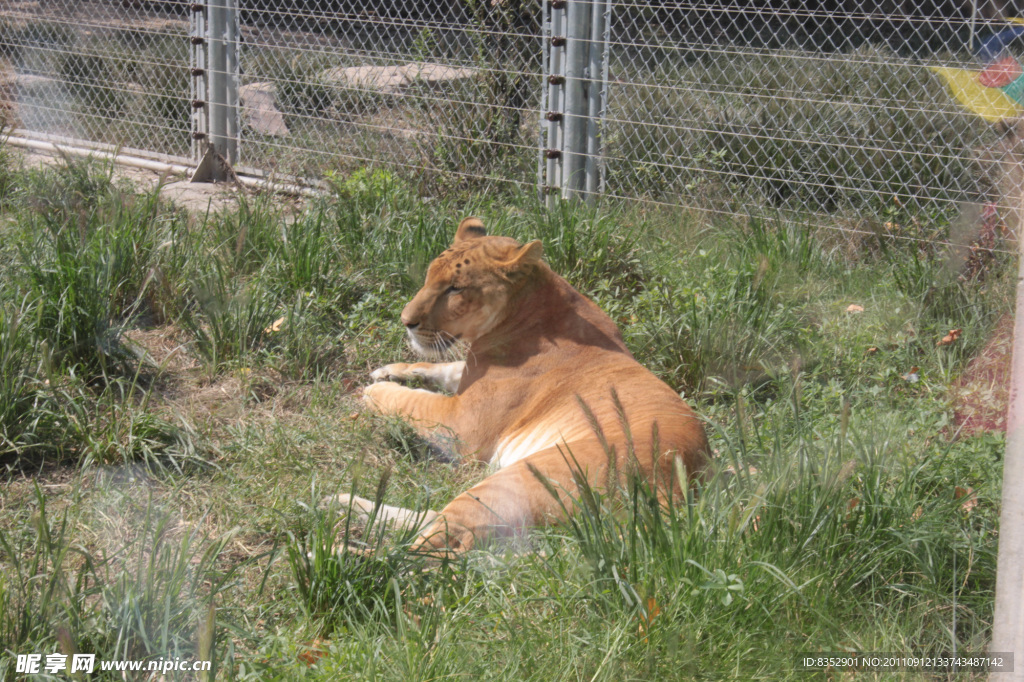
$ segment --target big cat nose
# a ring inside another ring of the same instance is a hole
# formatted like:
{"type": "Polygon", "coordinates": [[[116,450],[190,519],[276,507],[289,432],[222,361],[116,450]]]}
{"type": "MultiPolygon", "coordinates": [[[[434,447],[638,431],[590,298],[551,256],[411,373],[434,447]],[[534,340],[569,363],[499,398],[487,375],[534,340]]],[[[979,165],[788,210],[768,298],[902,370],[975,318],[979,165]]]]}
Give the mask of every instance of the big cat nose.
{"type": "Polygon", "coordinates": [[[414,305],[414,301],[410,301],[403,309],[401,313],[400,318],[403,324],[410,332],[414,331],[420,326],[419,321],[422,317],[418,312],[418,306],[414,305]]]}

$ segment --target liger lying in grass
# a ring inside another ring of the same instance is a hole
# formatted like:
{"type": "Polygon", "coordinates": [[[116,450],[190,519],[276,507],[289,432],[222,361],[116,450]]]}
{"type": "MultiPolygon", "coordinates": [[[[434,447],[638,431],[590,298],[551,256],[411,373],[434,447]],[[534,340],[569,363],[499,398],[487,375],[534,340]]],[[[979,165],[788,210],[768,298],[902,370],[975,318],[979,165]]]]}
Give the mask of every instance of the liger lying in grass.
{"type": "MultiPolygon", "coordinates": [[[[457,459],[488,462],[495,471],[439,511],[421,513],[388,506],[377,512],[398,523],[419,525],[415,550],[462,553],[483,540],[560,520],[572,507],[572,499],[583,481],[596,490],[606,490],[624,476],[637,476],[664,497],[679,494],[686,481],[702,477],[706,467],[707,439],[701,422],[676,392],[633,359],[614,321],[545,264],[539,240],[523,245],[508,237],[488,236],[479,218],[467,218],[459,224],[453,244],[430,264],[424,285],[400,316],[416,352],[437,360],[457,346],[466,346],[465,361],[387,365],[371,373],[375,382],[364,389],[365,403],[382,414],[400,416],[431,442],[445,444],[457,459]],[[412,388],[397,383],[417,378],[441,391],[412,388]]],[[[344,494],[339,501],[363,514],[371,513],[373,502],[344,494]]]]}

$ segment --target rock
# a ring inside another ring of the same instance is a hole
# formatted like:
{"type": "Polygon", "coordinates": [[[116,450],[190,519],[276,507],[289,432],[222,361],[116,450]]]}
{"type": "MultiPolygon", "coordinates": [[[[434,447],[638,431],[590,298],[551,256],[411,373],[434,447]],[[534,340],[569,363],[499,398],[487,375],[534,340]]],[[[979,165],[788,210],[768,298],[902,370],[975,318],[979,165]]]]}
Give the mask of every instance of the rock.
{"type": "Polygon", "coordinates": [[[60,83],[58,80],[47,76],[36,75],[32,74],[18,73],[15,77],[15,81],[20,91],[34,91],[57,87],[60,83]]]}
{"type": "Polygon", "coordinates": [[[5,65],[0,66],[0,125],[12,128],[21,127],[17,114],[17,101],[16,96],[17,76],[12,67],[5,65]]]}
{"type": "Polygon", "coordinates": [[[324,84],[372,90],[385,94],[400,94],[419,81],[434,86],[475,77],[478,73],[477,69],[462,67],[452,67],[439,64],[414,62],[403,65],[387,66],[372,66],[338,67],[321,72],[320,79],[324,84]]]}
{"type": "Polygon", "coordinates": [[[276,108],[276,96],[273,84],[260,82],[244,85],[238,90],[245,124],[254,132],[264,135],[282,137],[289,135],[289,130],[285,122],[282,112],[276,108]]]}

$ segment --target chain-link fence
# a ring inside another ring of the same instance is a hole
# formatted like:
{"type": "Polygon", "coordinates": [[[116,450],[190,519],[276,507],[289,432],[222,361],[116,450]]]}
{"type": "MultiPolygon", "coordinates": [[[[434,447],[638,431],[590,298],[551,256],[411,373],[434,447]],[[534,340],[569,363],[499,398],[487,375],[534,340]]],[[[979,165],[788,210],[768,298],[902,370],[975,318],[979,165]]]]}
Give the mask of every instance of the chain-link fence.
{"type": "Polygon", "coordinates": [[[307,176],[329,169],[341,172],[380,163],[413,177],[457,183],[488,180],[534,188],[540,48],[536,14],[523,8],[521,0],[448,7],[400,1],[392,4],[295,0],[289,3],[243,9],[242,98],[246,103],[242,160],[247,165],[307,176]],[[271,94],[281,119],[269,106],[271,94]],[[263,97],[264,107],[250,106],[263,97]]]}
{"type": "Polygon", "coordinates": [[[605,127],[606,193],[621,197],[639,197],[726,214],[772,211],[806,217],[827,214],[834,225],[838,216],[849,228],[957,215],[964,201],[986,203],[1002,199],[997,186],[1003,171],[999,162],[1009,151],[1001,125],[984,119],[955,98],[944,78],[933,67],[951,67],[972,79],[985,65],[970,45],[1009,26],[1005,21],[988,21],[968,2],[819,2],[719,3],[713,10],[705,3],[654,3],[616,2],[613,28],[609,105],[605,127]]]}
{"type": "Polygon", "coordinates": [[[107,1],[5,0],[0,7],[0,105],[7,113],[7,124],[37,134],[55,135],[84,141],[110,143],[149,152],[186,158],[190,155],[189,60],[188,23],[175,9],[184,5],[160,3],[160,10],[153,4],[107,1]]]}
{"type": "MultiPolygon", "coordinates": [[[[609,24],[583,38],[605,62],[588,64],[578,73],[551,71],[565,28],[553,13],[578,0],[447,0],[443,2],[404,0],[239,0],[238,25],[239,167],[307,178],[383,165],[432,193],[482,184],[530,192],[552,188],[545,169],[558,154],[554,124],[565,113],[551,84],[560,78],[584,80],[601,95],[575,116],[593,119],[591,145],[578,152],[599,160],[600,190],[607,198],[639,199],[718,216],[769,212],[856,229],[909,222],[943,224],[969,205],[1005,205],[1005,159],[1012,158],[1019,86],[1012,5],[960,0],[725,0],[694,2],[613,0],[602,7],[609,24]],[[1005,99],[1003,115],[986,108],[992,97],[1005,99]]],[[[12,126],[31,136],[42,133],[196,162],[194,114],[207,104],[195,81],[196,18],[206,15],[206,5],[167,0],[5,0],[0,7],[1,102],[12,126]]]]}

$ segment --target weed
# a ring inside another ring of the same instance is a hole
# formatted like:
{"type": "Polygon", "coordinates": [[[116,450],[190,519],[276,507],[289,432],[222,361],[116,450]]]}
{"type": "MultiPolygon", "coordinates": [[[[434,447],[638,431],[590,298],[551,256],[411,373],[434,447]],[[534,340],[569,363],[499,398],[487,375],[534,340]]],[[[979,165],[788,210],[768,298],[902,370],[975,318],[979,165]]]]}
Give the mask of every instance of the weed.
{"type": "Polygon", "coordinates": [[[279,299],[267,286],[269,278],[262,270],[249,277],[236,276],[222,261],[214,259],[198,276],[192,292],[193,305],[186,309],[180,321],[183,327],[195,340],[197,352],[205,359],[211,376],[231,363],[249,362],[268,336],[279,312],[279,299]]]}
{"type": "Polygon", "coordinates": [[[788,367],[794,360],[807,357],[808,340],[797,307],[777,294],[775,287],[777,274],[770,275],[764,261],[740,260],[732,265],[720,264],[705,253],[679,270],[683,277],[648,287],[635,298],[630,310],[615,311],[620,315],[630,315],[631,324],[626,329],[627,342],[641,343],[649,362],[691,392],[714,392],[724,387],[735,387],[758,382],[788,367]]]}
{"type": "MultiPolygon", "coordinates": [[[[160,218],[158,193],[154,193],[137,200],[129,200],[116,194],[101,201],[81,189],[69,189],[59,204],[31,214],[20,247],[24,284],[38,302],[39,330],[45,335],[56,363],[63,368],[79,367],[78,371],[90,377],[122,371],[126,356],[120,342],[121,329],[139,314],[155,249],[160,218]]],[[[68,170],[75,186],[92,182],[90,171],[68,170]]]]}
{"type": "Polygon", "coordinates": [[[115,192],[114,164],[65,156],[57,167],[28,171],[22,181],[23,191],[22,200],[37,212],[57,222],[75,219],[94,210],[115,192]]]}
{"type": "MultiPolygon", "coordinates": [[[[717,476],[701,490],[692,491],[668,507],[644,483],[634,480],[609,497],[589,488],[581,477],[569,529],[592,577],[588,588],[614,621],[633,619],[643,636],[659,627],[669,632],[697,626],[709,632],[741,626],[757,640],[756,632],[773,633],[762,643],[770,648],[804,646],[828,648],[829,642],[804,641],[800,623],[813,612],[846,619],[851,635],[859,618],[874,618],[872,606],[863,609],[855,604],[885,604],[890,613],[911,609],[916,597],[962,608],[961,630],[955,633],[961,647],[976,646],[978,616],[994,588],[994,544],[971,541],[970,523],[953,488],[934,461],[899,465],[900,445],[845,426],[832,435],[813,441],[767,433],[751,433],[728,444],[717,476]]],[[[943,650],[949,644],[939,635],[915,642],[922,652],[943,650]]],[[[762,663],[741,655],[736,664],[753,675],[762,663]]],[[[932,609],[921,609],[912,616],[926,623],[942,616],[932,609]]]]}
{"type": "Polygon", "coordinates": [[[0,583],[0,643],[5,651],[24,651],[27,644],[53,639],[51,625],[80,622],[74,602],[83,586],[72,578],[66,567],[67,560],[73,555],[70,520],[67,511],[56,521],[51,523],[46,513],[46,500],[38,486],[34,490],[37,509],[30,520],[31,530],[26,534],[13,535],[0,531],[0,544],[11,570],[5,571],[0,583]]]}
{"type": "Polygon", "coordinates": [[[54,425],[54,444],[83,465],[124,465],[138,462],[152,471],[175,471],[179,473],[205,463],[201,455],[201,438],[187,422],[174,424],[148,410],[149,396],[136,376],[132,379],[116,379],[107,383],[98,395],[71,376],[49,392],[50,406],[42,411],[54,425]]]}
{"type": "Polygon", "coordinates": [[[175,655],[196,650],[197,606],[213,604],[217,595],[231,582],[232,570],[225,571],[218,566],[218,559],[232,536],[230,532],[209,543],[194,529],[178,529],[172,517],[158,512],[150,498],[140,522],[138,533],[122,550],[103,555],[97,567],[98,592],[102,626],[93,634],[104,641],[91,643],[109,652],[112,658],[141,659],[164,652],[175,655]]]}
{"type": "MultiPolygon", "coordinates": [[[[384,544],[386,525],[382,516],[372,514],[358,539],[355,533],[352,508],[338,510],[334,505],[319,510],[317,501],[308,508],[312,516],[312,528],[301,538],[291,534],[287,554],[299,604],[306,616],[318,624],[322,634],[329,635],[338,627],[373,619],[400,617],[400,602],[398,615],[391,611],[393,590],[399,589],[398,581],[406,582],[408,572],[416,571],[417,559],[402,548],[410,543],[414,533],[408,530],[398,540],[396,549],[384,544]],[[346,514],[342,523],[339,511],[346,514]]],[[[382,503],[388,480],[386,473],[378,483],[374,505],[382,503]]]]}
{"type": "MultiPolygon", "coordinates": [[[[643,224],[637,225],[622,222],[616,213],[589,208],[567,201],[558,203],[555,209],[551,210],[537,203],[530,203],[525,223],[511,222],[510,235],[523,241],[539,239],[543,242],[546,262],[558,273],[582,290],[588,291],[602,281],[612,282],[630,292],[637,292],[642,282],[649,277],[639,253],[650,238],[643,224]]],[[[491,228],[494,234],[504,234],[504,225],[498,223],[491,228]]]]}
{"type": "Polygon", "coordinates": [[[244,197],[240,199],[237,211],[207,216],[203,229],[211,230],[213,243],[212,255],[216,256],[233,275],[249,275],[262,268],[279,254],[282,247],[281,228],[284,219],[281,210],[271,197],[263,196],[250,201],[244,197]]]}
{"type": "MultiPolygon", "coordinates": [[[[0,531],[0,542],[8,566],[0,585],[0,645],[7,653],[46,650],[94,652],[99,660],[193,657],[197,654],[196,631],[197,612],[208,613],[211,605],[231,583],[233,572],[217,565],[231,536],[231,532],[208,543],[197,531],[177,528],[171,517],[159,511],[150,495],[138,524],[121,546],[91,551],[74,543],[70,535],[73,523],[66,509],[55,522],[48,517],[46,499],[37,486],[30,536],[0,531]]],[[[215,638],[208,634],[203,641],[212,655],[215,638]]],[[[112,526],[109,533],[121,535],[126,529],[112,526]]],[[[0,667],[5,679],[14,671],[0,667]]]]}
{"type": "Polygon", "coordinates": [[[34,328],[36,311],[29,298],[18,302],[0,301],[0,452],[15,451],[36,439],[40,416],[35,411],[38,385],[37,373],[43,360],[39,341],[34,328]]]}

